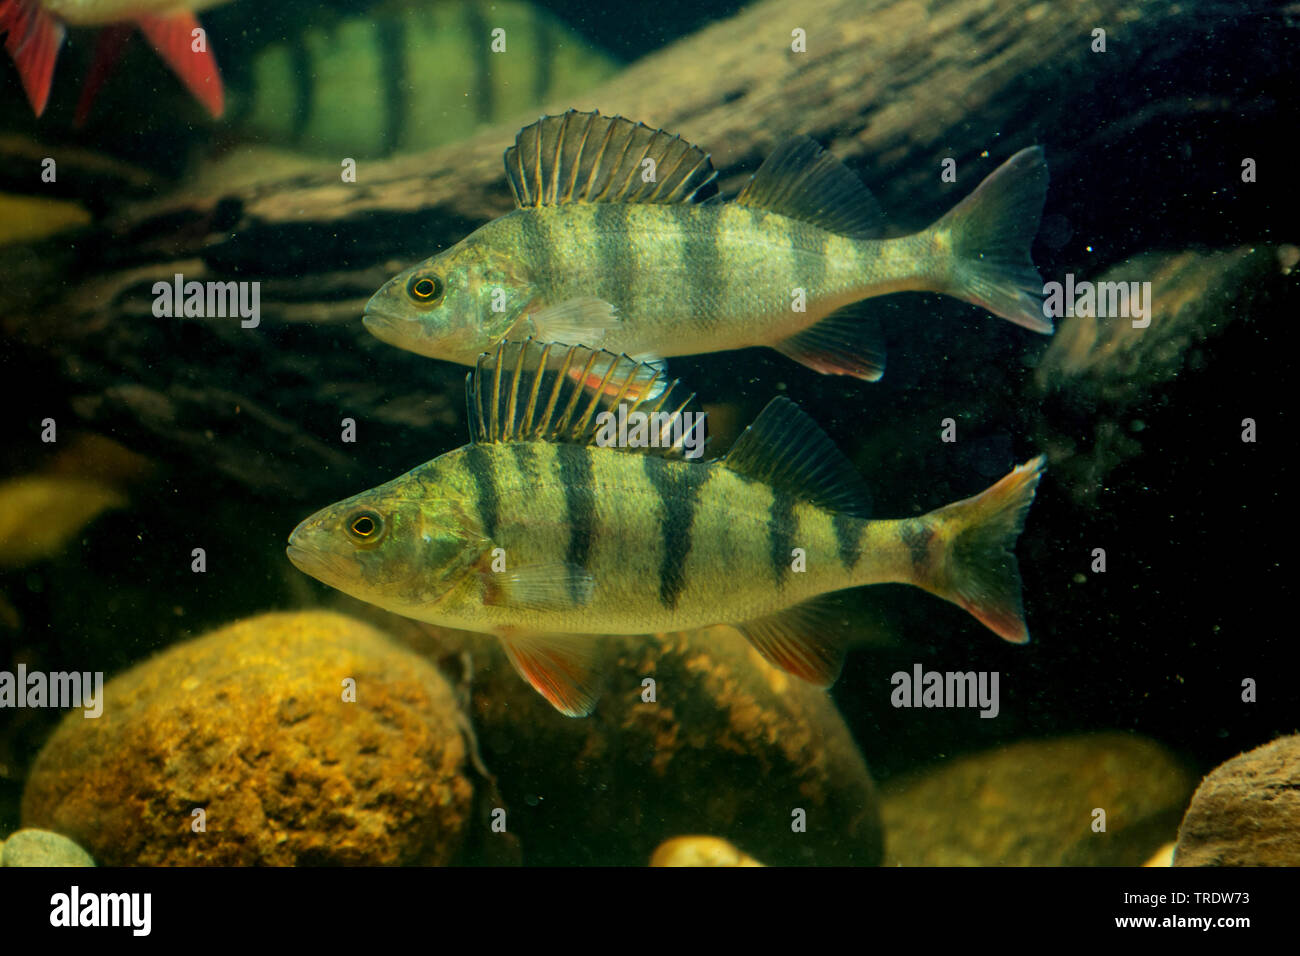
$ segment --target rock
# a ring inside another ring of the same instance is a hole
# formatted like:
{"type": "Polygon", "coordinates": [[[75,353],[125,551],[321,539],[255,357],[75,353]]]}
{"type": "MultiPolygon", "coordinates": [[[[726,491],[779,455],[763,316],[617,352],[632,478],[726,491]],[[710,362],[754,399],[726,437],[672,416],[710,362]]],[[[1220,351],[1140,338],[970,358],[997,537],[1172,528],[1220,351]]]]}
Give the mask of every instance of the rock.
{"type": "Polygon", "coordinates": [[[1047,451],[1056,477],[1081,504],[1093,504],[1114,468],[1143,451],[1142,419],[1166,394],[1171,386],[1201,369],[1231,324],[1264,321],[1295,306],[1294,270],[1298,255],[1295,245],[1273,246],[1263,245],[1213,252],[1145,253],[1117,265],[1095,278],[1097,283],[1150,283],[1150,313],[1146,320],[1119,317],[1073,316],[1063,319],[1035,371],[1032,403],[1043,408],[1036,439],[1047,451]]]}
{"type": "Polygon", "coordinates": [[[462,673],[483,759],[500,784],[510,832],[518,836],[525,865],[643,865],[662,841],[684,833],[708,833],[756,851],[768,865],[827,864],[877,865],[883,852],[878,800],[866,765],[829,694],[769,666],[735,630],[720,627],[689,634],[604,639],[606,687],[592,715],[578,719],[562,716],[516,675],[493,637],[444,631],[423,639],[427,652],[442,659],[446,672],[462,673]],[[654,679],[655,702],[642,701],[645,678],[654,679]],[[805,814],[806,833],[791,828],[805,814]]]}
{"type": "Polygon", "coordinates": [[[79,845],[61,834],[40,829],[29,828],[17,831],[0,844],[0,867],[93,867],[96,863],[79,845]]]}
{"type": "Polygon", "coordinates": [[[651,857],[650,866],[655,867],[756,867],[764,865],[727,841],[718,838],[705,836],[685,836],[671,839],[660,845],[651,857]]]}
{"type": "Polygon", "coordinates": [[[433,667],[361,622],[331,612],[264,613],[173,647],[116,677],[105,686],[103,717],[88,720],[75,711],[63,720],[33,764],[22,802],[23,825],[48,827],[73,836],[104,865],[247,864],[446,864],[454,859],[468,819],[472,789],[463,772],[466,750],[451,686],[433,667]],[[345,679],[355,679],[355,704],[342,700],[345,679]]]}
{"type": "Polygon", "coordinates": [[[1214,769],[1198,787],[1181,825],[1173,865],[1177,866],[1300,866],[1300,734],[1280,738],[1230,760],[1214,769]]]}
{"type": "Polygon", "coordinates": [[[1153,741],[1117,732],[1021,742],[945,761],[936,767],[892,781],[882,789],[888,863],[899,865],[1090,865],[1139,866],[1173,835],[1196,778],[1173,755],[1153,741]],[[1094,809],[1104,809],[1106,832],[1093,832],[1094,809]]]}

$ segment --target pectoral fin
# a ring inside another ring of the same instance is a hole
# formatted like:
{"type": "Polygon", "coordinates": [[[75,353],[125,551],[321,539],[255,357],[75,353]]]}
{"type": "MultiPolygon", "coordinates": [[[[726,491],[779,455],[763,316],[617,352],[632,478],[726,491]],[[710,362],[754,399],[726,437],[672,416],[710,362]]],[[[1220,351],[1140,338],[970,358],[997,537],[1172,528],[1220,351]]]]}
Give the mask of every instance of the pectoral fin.
{"type": "Polygon", "coordinates": [[[596,667],[598,662],[592,635],[530,634],[512,632],[501,637],[506,654],[516,671],[557,710],[569,717],[583,717],[591,712],[599,695],[596,667]]]}
{"type": "Polygon", "coordinates": [[[486,589],[485,604],[545,611],[565,611],[584,606],[590,601],[596,583],[592,574],[582,567],[561,562],[527,566],[497,573],[486,572],[486,589]]]}

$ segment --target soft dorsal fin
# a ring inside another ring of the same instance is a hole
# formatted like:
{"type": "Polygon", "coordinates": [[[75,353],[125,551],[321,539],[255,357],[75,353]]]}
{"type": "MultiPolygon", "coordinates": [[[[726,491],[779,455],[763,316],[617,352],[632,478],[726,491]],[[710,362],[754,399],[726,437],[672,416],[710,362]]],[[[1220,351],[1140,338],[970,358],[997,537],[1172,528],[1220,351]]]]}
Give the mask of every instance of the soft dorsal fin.
{"type": "Polygon", "coordinates": [[[775,397],[737,440],[724,459],[726,467],[739,474],[760,481],[803,500],[833,511],[866,518],[870,509],[870,495],[858,472],[813,420],[788,399],[775,397]]]}
{"type": "Polygon", "coordinates": [[[839,160],[807,136],[800,135],[784,141],[763,163],[736,199],[736,203],[773,212],[813,224],[831,232],[853,238],[870,238],[878,235],[883,217],[877,202],[863,183],[839,160]]]}
{"type": "Polygon", "coordinates": [[[493,352],[481,354],[474,372],[467,376],[467,398],[471,440],[479,444],[543,441],[595,445],[606,427],[599,419],[602,412],[613,412],[619,420],[627,419],[629,436],[635,433],[638,412],[646,416],[641,439],[607,446],[663,457],[684,457],[689,445],[704,442],[705,415],[694,400],[694,392],[686,396],[678,381],[666,382],[663,367],[589,347],[537,342],[530,339],[523,342],[502,341],[493,352]]]}
{"type": "Polygon", "coordinates": [[[549,206],[570,203],[646,203],[665,204],[702,202],[717,193],[716,174],[708,154],[676,136],[621,117],[571,110],[559,116],[546,116],[519,131],[514,145],[504,152],[506,172],[519,207],[549,206]],[[649,182],[643,175],[645,159],[654,160],[654,177],[649,182]]]}

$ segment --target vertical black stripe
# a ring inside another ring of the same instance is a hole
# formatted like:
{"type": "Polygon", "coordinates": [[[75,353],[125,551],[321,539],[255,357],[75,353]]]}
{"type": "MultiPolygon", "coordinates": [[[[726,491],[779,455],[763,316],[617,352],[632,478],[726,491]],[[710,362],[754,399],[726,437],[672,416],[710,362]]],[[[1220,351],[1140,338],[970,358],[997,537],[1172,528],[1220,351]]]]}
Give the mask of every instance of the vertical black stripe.
{"type": "Polygon", "coordinates": [[[540,217],[545,214],[540,209],[526,208],[511,214],[517,218],[521,231],[521,250],[532,275],[536,277],[539,286],[545,291],[554,287],[553,262],[553,251],[547,229],[544,228],[540,217]]]}
{"type": "Polygon", "coordinates": [[[376,18],[375,23],[375,38],[379,48],[378,55],[382,79],[382,153],[390,156],[401,144],[401,136],[407,112],[409,81],[406,53],[408,48],[407,23],[406,18],[376,18]]]}
{"type": "Polygon", "coordinates": [[[919,576],[929,569],[929,547],[934,534],[933,529],[921,518],[905,520],[899,528],[900,539],[909,552],[909,557],[915,571],[919,576]]]}
{"type": "Polygon", "coordinates": [[[791,571],[792,553],[796,528],[794,515],[795,499],[792,495],[773,487],[771,491],[773,496],[769,511],[768,524],[770,555],[776,585],[778,589],[783,588],[786,578],[791,571]]]}
{"type": "Polygon", "coordinates": [[[643,470],[658,494],[662,553],[659,576],[660,601],[666,608],[675,609],[686,582],[686,567],[693,544],[693,526],[701,496],[701,491],[713,472],[712,466],[691,464],[643,455],[643,470]]]}
{"type": "Polygon", "coordinates": [[[805,288],[808,310],[812,311],[815,302],[826,293],[826,280],[829,264],[826,251],[832,234],[803,223],[787,221],[790,228],[790,245],[794,275],[792,285],[805,288]],[[806,241],[810,237],[815,240],[812,244],[816,254],[800,253],[800,239],[806,241]]]}
{"type": "Polygon", "coordinates": [[[859,539],[864,527],[864,522],[859,518],[839,512],[833,515],[832,522],[837,541],[839,559],[842,566],[845,570],[852,570],[855,566],[860,555],[858,544],[859,539]]]}
{"type": "MultiPolygon", "coordinates": [[[[575,570],[587,570],[594,535],[595,505],[594,475],[590,447],[557,443],[554,447],[559,467],[559,477],[564,490],[569,534],[566,562],[575,570]]],[[[575,604],[580,603],[580,582],[575,574],[571,573],[569,583],[570,595],[575,604]]]]}
{"type": "Polygon", "coordinates": [[[512,442],[508,446],[513,454],[520,473],[527,487],[538,487],[543,480],[537,459],[537,446],[529,442],[512,442]]]}
{"type": "MultiPolygon", "coordinates": [[[[510,54],[494,54],[491,48],[493,42],[492,29],[481,14],[478,4],[469,2],[463,6],[465,31],[470,43],[470,49],[475,52],[473,82],[471,88],[471,100],[474,105],[478,122],[482,124],[492,121],[495,99],[492,83],[493,65],[491,61],[493,56],[510,54]]],[[[508,52],[510,39],[507,32],[506,40],[508,52]]]]}
{"type": "Polygon", "coordinates": [[[688,299],[689,313],[699,325],[716,323],[719,318],[715,304],[718,300],[718,285],[723,275],[723,265],[720,247],[721,224],[720,207],[669,207],[682,222],[684,231],[683,256],[689,281],[688,299]]]}
{"type": "Polygon", "coordinates": [[[298,34],[289,45],[290,57],[295,96],[290,137],[291,142],[296,144],[300,143],[310,123],[315,106],[314,87],[313,80],[315,72],[310,52],[306,45],[302,34],[298,34]]]}
{"type": "Polygon", "coordinates": [[[620,203],[597,203],[588,207],[592,218],[596,261],[600,270],[600,297],[624,310],[634,303],[630,296],[636,259],[628,220],[630,206],[620,203]]]}
{"type": "Polygon", "coordinates": [[[465,458],[466,465],[476,487],[478,516],[487,537],[495,542],[499,523],[499,510],[500,502],[491,458],[484,445],[472,444],[466,447],[465,458]]]}

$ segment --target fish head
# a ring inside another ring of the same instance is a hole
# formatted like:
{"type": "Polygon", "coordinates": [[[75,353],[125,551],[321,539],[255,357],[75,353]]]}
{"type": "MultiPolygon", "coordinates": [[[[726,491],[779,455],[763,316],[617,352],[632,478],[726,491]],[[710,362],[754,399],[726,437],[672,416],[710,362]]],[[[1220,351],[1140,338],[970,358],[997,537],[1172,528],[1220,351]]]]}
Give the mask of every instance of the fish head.
{"type": "Polygon", "coordinates": [[[386,282],[367,303],[363,321],[367,329],[382,341],[422,355],[473,366],[482,353],[493,350],[515,325],[536,291],[522,264],[515,258],[504,254],[475,235],[447,250],[420,263],[386,282]]]}
{"type": "Polygon", "coordinates": [[[299,570],[347,594],[397,613],[426,620],[437,616],[438,608],[466,586],[472,587],[475,568],[489,551],[491,545],[479,534],[461,495],[429,473],[429,464],[410,474],[322,509],[301,522],[288,538],[287,556],[299,570]]]}

